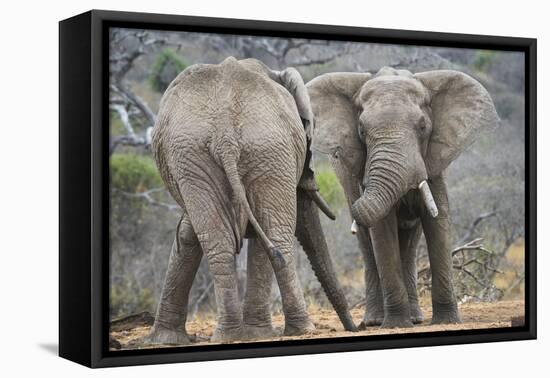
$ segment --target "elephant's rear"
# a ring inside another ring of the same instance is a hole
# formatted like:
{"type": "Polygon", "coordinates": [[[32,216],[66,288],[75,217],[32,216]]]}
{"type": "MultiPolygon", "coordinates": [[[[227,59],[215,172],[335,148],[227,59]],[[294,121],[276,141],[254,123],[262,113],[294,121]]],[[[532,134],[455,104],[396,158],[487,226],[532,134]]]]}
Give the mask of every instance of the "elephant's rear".
{"type": "Polygon", "coordinates": [[[152,134],[152,150],[162,178],[171,194],[181,207],[185,207],[184,198],[181,192],[181,186],[185,177],[208,179],[208,175],[219,176],[215,171],[220,169],[216,164],[212,164],[212,159],[208,152],[208,147],[214,127],[213,121],[214,108],[211,91],[216,88],[209,84],[215,82],[220,74],[210,65],[196,65],[190,67],[181,73],[170,85],[161,99],[157,121],[152,134]],[[207,168],[211,173],[206,172],[207,168]]]}
{"type": "Polygon", "coordinates": [[[223,158],[230,154],[238,163],[240,175],[246,175],[246,171],[250,166],[267,165],[277,168],[288,164],[296,179],[300,177],[305,151],[305,139],[301,122],[290,94],[260,71],[262,67],[244,67],[232,57],[217,65],[194,65],[185,70],[170,84],[161,101],[157,123],[153,131],[152,148],[162,177],[177,202],[183,206],[183,197],[175,190],[179,186],[177,176],[184,176],[179,181],[201,178],[210,180],[211,176],[223,175],[223,158]],[[269,159],[265,159],[269,154],[274,155],[269,159]]]}
{"type": "Polygon", "coordinates": [[[235,59],[228,59],[219,65],[199,65],[190,67],[178,76],[168,88],[161,101],[157,123],[153,131],[152,148],[162,178],[173,197],[190,215],[197,232],[213,228],[229,230],[234,235],[235,247],[239,247],[246,225],[249,220],[259,234],[263,235],[247,202],[245,190],[251,180],[277,172],[277,180],[269,180],[276,185],[284,185],[284,189],[294,193],[302,167],[305,154],[305,140],[298,115],[288,115],[283,89],[259,72],[241,67],[235,59]],[[289,178],[279,179],[282,171],[289,178]],[[241,177],[248,177],[243,186],[241,177]]]}

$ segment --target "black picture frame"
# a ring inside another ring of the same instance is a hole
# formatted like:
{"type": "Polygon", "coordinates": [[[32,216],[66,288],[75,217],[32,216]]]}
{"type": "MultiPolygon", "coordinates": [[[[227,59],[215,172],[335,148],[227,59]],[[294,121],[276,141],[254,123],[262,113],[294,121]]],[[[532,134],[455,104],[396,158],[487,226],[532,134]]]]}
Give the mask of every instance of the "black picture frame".
{"type": "Polygon", "coordinates": [[[537,61],[536,39],[478,35],[457,34],[275,22],[93,10],[59,22],[59,172],[59,213],[59,356],[90,367],[101,367],[257,357],[458,344],[535,339],[537,334],[536,299],[536,68],[537,61]],[[522,327],[406,334],[217,345],[112,352],[108,350],[108,248],[109,182],[108,159],[108,31],[108,27],[118,27],[307,38],[417,45],[520,51],[525,53],[526,176],[525,217],[526,234],[525,323],[522,327]]]}

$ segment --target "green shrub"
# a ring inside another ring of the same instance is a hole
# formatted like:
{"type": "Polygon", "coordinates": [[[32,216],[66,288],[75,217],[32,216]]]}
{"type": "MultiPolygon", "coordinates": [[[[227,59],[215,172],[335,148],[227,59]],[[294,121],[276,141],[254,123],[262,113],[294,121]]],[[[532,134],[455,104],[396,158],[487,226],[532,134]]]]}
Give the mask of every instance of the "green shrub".
{"type": "Polygon", "coordinates": [[[474,55],[473,65],[478,71],[487,72],[492,66],[498,58],[499,52],[485,50],[481,50],[476,52],[475,57],[474,55]]]}
{"type": "Polygon", "coordinates": [[[159,54],[153,66],[149,79],[151,86],[155,91],[164,92],[168,86],[177,75],[187,67],[187,65],[172,49],[164,49],[159,54]]]}
{"type": "Polygon", "coordinates": [[[162,186],[162,181],[154,161],[150,156],[140,155],[133,153],[118,153],[112,155],[110,159],[110,169],[111,187],[130,192],[135,193],[162,186]]]}
{"type": "Polygon", "coordinates": [[[316,171],[316,181],[319,186],[322,197],[326,200],[329,205],[334,210],[340,209],[345,202],[345,196],[342,188],[335,173],[329,168],[321,168],[316,171]]]}

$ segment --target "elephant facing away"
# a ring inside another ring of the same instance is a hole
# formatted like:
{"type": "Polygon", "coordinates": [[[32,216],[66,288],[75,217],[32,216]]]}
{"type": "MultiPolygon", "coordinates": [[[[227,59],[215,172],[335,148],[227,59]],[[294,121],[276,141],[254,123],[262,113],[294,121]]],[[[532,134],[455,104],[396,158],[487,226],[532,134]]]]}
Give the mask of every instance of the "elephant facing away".
{"type": "Polygon", "coordinates": [[[464,73],[446,70],[417,73],[385,67],[374,75],[367,73],[330,73],[319,76],[307,84],[316,123],[313,148],[328,154],[346,194],[352,217],[358,225],[358,238],[365,262],[366,310],[362,326],[381,325],[385,327],[406,327],[423,320],[417,297],[416,247],[423,230],[426,239],[432,276],[432,323],[448,323],[461,322],[452,283],[449,206],[447,190],[443,173],[446,167],[474,142],[479,132],[496,127],[499,119],[490,96],[480,83],[464,73]]]}
{"type": "Polygon", "coordinates": [[[314,329],[307,313],[303,294],[297,278],[293,249],[294,233],[299,237],[330,300],[347,328],[354,328],[343,293],[336,279],[318,218],[318,206],[330,216],[330,211],[319,195],[309,163],[311,154],[309,150],[313,121],[307,90],[298,72],[291,68],[280,72],[271,70],[259,61],[252,59],[238,61],[231,57],[216,65],[199,64],[187,68],[170,84],[161,100],[157,123],[152,134],[152,150],[162,178],[171,194],[184,211],[178,227],[154,324],[147,341],[154,343],[179,344],[190,343],[185,328],[189,292],[203,254],[207,257],[210,271],[213,276],[217,306],[217,325],[211,341],[221,342],[269,336],[273,334],[268,301],[273,270],[281,293],[285,318],[285,334],[300,334],[314,329]],[[243,310],[238,295],[235,262],[235,256],[241,248],[243,237],[256,237],[249,251],[247,290],[243,310]],[[302,226],[296,228],[296,218],[301,220],[302,226]]]}

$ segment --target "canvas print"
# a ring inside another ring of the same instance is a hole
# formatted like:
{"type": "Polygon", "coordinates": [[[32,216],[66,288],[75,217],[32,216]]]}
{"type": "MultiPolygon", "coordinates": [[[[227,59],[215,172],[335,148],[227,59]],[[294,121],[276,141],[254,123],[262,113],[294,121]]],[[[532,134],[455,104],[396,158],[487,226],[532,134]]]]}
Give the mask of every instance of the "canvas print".
{"type": "Polygon", "coordinates": [[[525,56],[521,52],[205,33],[113,28],[109,29],[109,245],[109,347],[111,351],[253,342],[454,331],[523,326],[525,313],[525,56]]]}

